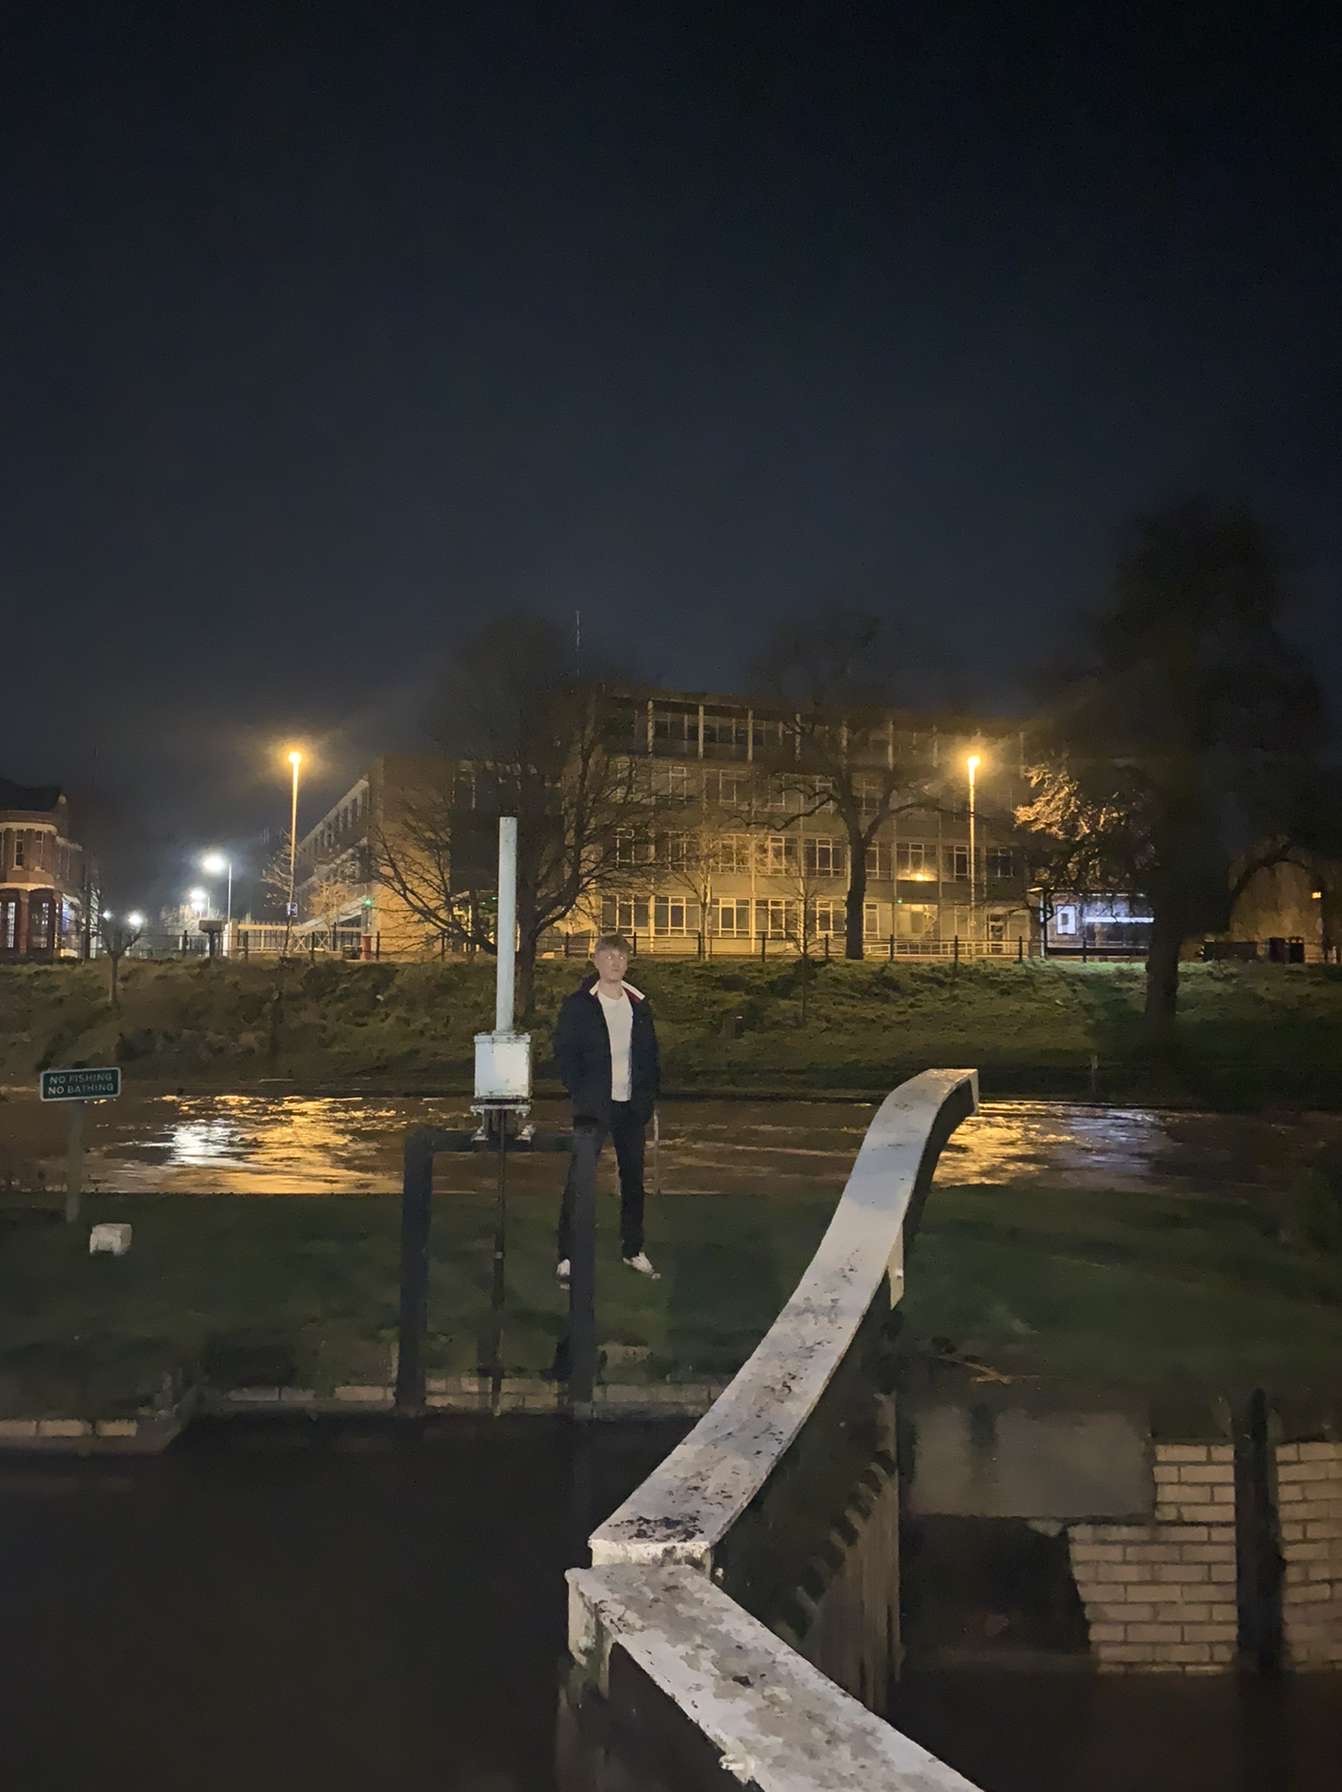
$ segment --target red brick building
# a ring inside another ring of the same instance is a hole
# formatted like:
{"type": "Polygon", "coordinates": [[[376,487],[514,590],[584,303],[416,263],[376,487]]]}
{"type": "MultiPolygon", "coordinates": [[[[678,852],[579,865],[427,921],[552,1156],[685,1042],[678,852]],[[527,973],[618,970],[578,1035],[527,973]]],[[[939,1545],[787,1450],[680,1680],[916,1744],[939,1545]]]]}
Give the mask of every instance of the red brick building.
{"type": "Polygon", "coordinates": [[[82,849],[70,839],[67,798],[58,786],[35,787],[18,785],[0,777],[0,961],[45,960],[80,955],[82,935],[84,866],[82,849]]]}

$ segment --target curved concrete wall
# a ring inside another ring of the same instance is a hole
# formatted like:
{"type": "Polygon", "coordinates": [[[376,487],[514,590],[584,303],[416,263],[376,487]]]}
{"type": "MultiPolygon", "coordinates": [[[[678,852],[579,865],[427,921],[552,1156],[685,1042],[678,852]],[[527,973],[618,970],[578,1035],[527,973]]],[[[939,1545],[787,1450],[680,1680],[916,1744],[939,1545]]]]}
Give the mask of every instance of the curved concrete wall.
{"type": "Polygon", "coordinates": [[[633,1676],[639,1727],[666,1729],[665,1748],[684,1751],[680,1784],[747,1784],[765,1792],[838,1792],[878,1786],[930,1792],[972,1792],[969,1783],[864,1708],[716,1585],[734,1528],[763,1498],[784,1459],[794,1460],[809,1423],[862,1340],[901,1297],[905,1244],[915,1229],[940,1150],[949,1134],[978,1105],[976,1071],[933,1070],[907,1081],[888,1096],[871,1123],[827,1232],[797,1288],[748,1362],[691,1433],[590,1539],[593,1567],[570,1572],[570,1644],[579,1684],[619,1703],[613,1688],[633,1676]]]}

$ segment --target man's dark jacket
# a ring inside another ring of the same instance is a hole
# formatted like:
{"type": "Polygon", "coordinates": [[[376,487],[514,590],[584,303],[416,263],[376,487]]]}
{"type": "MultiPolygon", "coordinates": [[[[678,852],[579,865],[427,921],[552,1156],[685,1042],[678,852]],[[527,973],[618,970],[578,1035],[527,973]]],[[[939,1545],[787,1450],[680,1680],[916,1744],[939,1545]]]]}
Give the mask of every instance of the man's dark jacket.
{"type": "MultiPolygon", "coordinates": [[[[575,1120],[589,1119],[610,1125],[612,1065],[608,1030],[593,976],[563,1000],[554,1038],[554,1055],[559,1074],[571,1098],[575,1120]]],[[[660,1085],[660,1060],[650,1004],[641,992],[625,982],[632,1011],[630,1058],[632,1108],[636,1117],[645,1124],[651,1116],[660,1085]]]]}

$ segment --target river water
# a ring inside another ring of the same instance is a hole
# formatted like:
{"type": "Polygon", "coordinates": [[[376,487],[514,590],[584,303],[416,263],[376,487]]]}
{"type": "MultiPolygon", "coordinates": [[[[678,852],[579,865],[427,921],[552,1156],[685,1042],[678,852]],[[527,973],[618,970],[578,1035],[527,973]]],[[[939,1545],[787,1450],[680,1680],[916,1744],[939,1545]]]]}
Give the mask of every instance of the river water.
{"type": "MultiPolygon", "coordinates": [[[[91,1106],[87,1126],[86,1188],[114,1193],[381,1194],[398,1189],[402,1139],[416,1125],[464,1126],[470,1118],[461,1099],[245,1094],[133,1096],[91,1106]]],[[[1302,1139],[1342,1138],[1342,1115],[1214,1115],[1022,1100],[990,1102],[955,1134],[943,1153],[939,1179],[948,1184],[1001,1184],[1046,1178],[1062,1186],[1248,1194],[1280,1184],[1282,1171],[1302,1139]]],[[[841,1186],[874,1110],[870,1103],[664,1102],[648,1167],[666,1193],[800,1193],[841,1186]]],[[[26,1090],[0,1094],[0,1188],[61,1185],[65,1119],[58,1104],[41,1104],[26,1090]]],[[[439,1189],[486,1188],[494,1172],[482,1159],[460,1157],[440,1160],[439,1189]]],[[[539,1102],[534,1116],[543,1127],[567,1124],[566,1110],[559,1102],[539,1102]]],[[[527,1167],[519,1162],[516,1172],[525,1188],[527,1167]]]]}

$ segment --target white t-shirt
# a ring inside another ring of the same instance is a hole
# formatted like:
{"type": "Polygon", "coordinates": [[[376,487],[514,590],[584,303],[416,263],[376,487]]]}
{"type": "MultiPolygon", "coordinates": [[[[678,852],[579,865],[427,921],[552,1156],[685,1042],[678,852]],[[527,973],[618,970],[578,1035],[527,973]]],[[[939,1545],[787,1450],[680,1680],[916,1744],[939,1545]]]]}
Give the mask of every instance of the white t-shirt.
{"type": "Polygon", "coordinates": [[[625,991],[615,998],[609,998],[598,988],[598,995],[609,1036],[612,1068],[611,1100],[624,1103],[631,1099],[631,1066],[632,1002],[625,991]]]}

